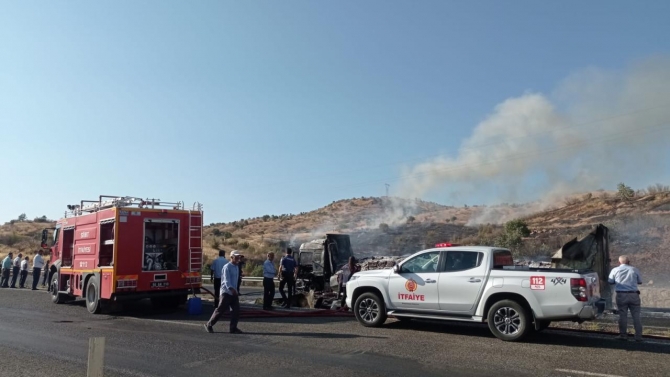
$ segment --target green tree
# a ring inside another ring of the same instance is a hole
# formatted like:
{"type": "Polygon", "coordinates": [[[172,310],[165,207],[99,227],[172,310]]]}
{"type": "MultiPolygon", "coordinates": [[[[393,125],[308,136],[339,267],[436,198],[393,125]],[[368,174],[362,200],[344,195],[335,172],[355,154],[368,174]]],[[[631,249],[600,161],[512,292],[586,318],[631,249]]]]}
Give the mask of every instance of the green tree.
{"type": "Polygon", "coordinates": [[[629,200],[634,197],[634,190],[628,186],[627,186],[623,183],[619,183],[617,186],[617,193],[619,197],[623,200],[629,200]]]}
{"type": "Polygon", "coordinates": [[[24,213],[23,213],[16,219],[20,222],[25,222],[27,219],[27,215],[24,213]]]}
{"type": "Polygon", "coordinates": [[[220,229],[216,228],[212,230],[212,234],[217,237],[221,236],[221,232],[222,233],[220,229]]]}
{"type": "Polygon", "coordinates": [[[507,222],[504,226],[503,232],[501,233],[496,242],[497,246],[513,249],[520,247],[522,245],[524,237],[528,237],[530,235],[530,231],[526,223],[522,220],[514,220],[507,222]]]}

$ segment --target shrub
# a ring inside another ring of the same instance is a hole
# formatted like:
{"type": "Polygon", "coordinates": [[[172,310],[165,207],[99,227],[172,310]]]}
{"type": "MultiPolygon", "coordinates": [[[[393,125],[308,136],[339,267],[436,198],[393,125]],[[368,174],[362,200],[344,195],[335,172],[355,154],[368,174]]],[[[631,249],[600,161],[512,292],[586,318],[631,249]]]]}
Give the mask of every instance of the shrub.
{"type": "Polygon", "coordinates": [[[22,214],[18,216],[17,221],[21,222],[25,222],[27,219],[27,217],[25,213],[22,213],[22,214]]]}
{"type": "Polygon", "coordinates": [[[237,240],[239,239],[232,238],[227,240],[224,242],[228,245],[232,245],[231,246],[237,245],[239,241],[237,240]]]}
{"type": "Polygon", "coordinates": [[[452,222],[454,222],[458,219],[457,218],[456,216],[452,216],[451,219],[452,222]]]}
{"type": "Polygon", "coordinates": [[[390,229],[389,225],[385,223],[381,223],[380,225],[379,223],[379,229],[386,233],[390,230],[390,229]]]}
{"type": "Polygon", "coordinates": [[[627,186],[623,183],[619,183],[617,186],[617,195],[623,200],[629,200],[634,197],[634,191],[628,186],[627,186]]]}
{"type": "Polygon", "coordinates": [[[220,236],[221,236],[222,233],[220,229],[216,228],[214,230],[213,228],[212,234],[217,237],[220,236]]]}
{"type": "Polygon", "coordinates": [[[238,244],[238,248],[243,249],[243,250],[248,248],[250,246],[248,242],[244,241],[245,242],[242,242],[238,244]]]}
{"type": "Polygon", "coordinates": [[[219,250],[220,245],[220,241],[216,238],[215,238],[211,241],[210,246],[214,249],[219,250]]]}
{"type": "Polygon", "coordinates": [[[650,194],[656,194],[668,192],[670,191],[670,186],[657,183],[657,184],[649,186],[646,191],[650,194]]]}
{"type": "Polygon", "coordinates": [[[527,225],[524,221],[520,220],[514,220],[507,222],[504,226],[503,231],[498,238],[496,242],[497,246],[513,249],[519,248],[522,244],[523,237],[527,237],[530,235],[530,231],[527,225]]]}
{"type": "Polygon", "coordinates": [[[410,216],[407,217],[407,223],[410,224],[414,222],[416,220],[415,217],[410,215],[410,216]]]}

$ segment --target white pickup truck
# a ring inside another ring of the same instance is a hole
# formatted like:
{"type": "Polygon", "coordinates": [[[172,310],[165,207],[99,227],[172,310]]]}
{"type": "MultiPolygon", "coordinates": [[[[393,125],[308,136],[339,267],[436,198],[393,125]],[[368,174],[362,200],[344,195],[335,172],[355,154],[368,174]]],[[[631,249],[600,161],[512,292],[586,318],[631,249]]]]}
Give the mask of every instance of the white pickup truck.
{"type": "Polygon", "coordinates": [[[506,341],[521,340],[532,329],[539,331],[549,326],[551,321],[568,320],[580,322],[594,319],[604,308],[604,301],[600,299],[598,275],[594,272],[565,269],[533,268],[514,266],[511,252],[506,249],[476,246],[468,247],[460,246],[428,249],[415,253],[390,269],[356,272],[346,285],[346,304],[352,308],[358,321],[364,326],[375,327],[384,324],[389,314],[404,322],[413,318],[487,323],[492,333],[497,337],[506,341]]]}

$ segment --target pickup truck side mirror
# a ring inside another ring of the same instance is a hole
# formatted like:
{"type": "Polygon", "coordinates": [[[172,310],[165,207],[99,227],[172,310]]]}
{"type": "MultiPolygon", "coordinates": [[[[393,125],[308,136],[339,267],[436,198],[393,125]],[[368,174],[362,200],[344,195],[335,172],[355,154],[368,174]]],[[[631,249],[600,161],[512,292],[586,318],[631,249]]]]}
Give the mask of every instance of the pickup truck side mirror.
{"type": "Polygon", "coordinates": [[[399,274],[400,272],[400,267],[397,263],[395,266],[394,264],[393,271],[394,273],[399,274]]]}
{"type": "Polygon", "coordinates": [[[41,239],[41,247],[43,248],[47,248],[48,246],[47,241],[48,235],[48,231],[47,229],[43,229],[41,239]]]}

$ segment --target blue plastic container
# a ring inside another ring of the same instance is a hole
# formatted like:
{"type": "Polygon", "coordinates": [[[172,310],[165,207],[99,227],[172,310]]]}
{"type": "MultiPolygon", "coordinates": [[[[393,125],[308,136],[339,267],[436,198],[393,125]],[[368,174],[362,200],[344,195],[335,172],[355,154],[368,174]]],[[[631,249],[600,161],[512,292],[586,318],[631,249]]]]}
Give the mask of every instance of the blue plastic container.
{"type": "Polygon", "coordinates": [[[201,298],[197,297],[193,297],[188,299],[188,314],[191,315],[198,315],[202,314],[202,303],[201,298]]]}

